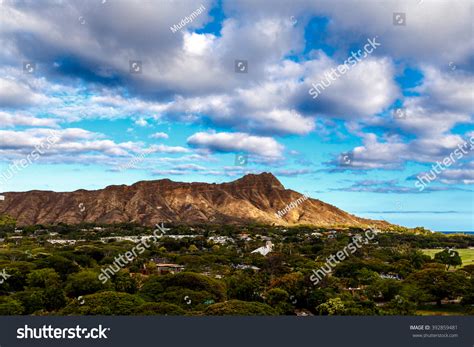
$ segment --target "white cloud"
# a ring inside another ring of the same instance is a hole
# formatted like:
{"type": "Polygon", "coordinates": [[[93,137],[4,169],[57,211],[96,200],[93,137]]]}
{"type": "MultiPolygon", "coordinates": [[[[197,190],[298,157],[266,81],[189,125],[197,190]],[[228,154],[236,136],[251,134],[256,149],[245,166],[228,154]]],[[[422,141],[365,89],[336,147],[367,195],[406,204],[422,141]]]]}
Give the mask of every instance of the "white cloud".
{"type": "Polygon", "coordinates": [[[28,85],[20,83],[19,81],[11,80],[13,79],[0,78],[0,107],[22,107],[40,104],[46,102],[47,98],[31,89],[28,85]]]}
{"type": "Polygon", "coordinates": [[[21,126],[34,127],[57,127],[58,120],[49,118],[39,118],[32,116],[25,115],[19,114],[11,114],[4,112],[0,111],[0,128],[9,127],[21,126]]]}
{"type": "Polygon", "coordinates": [[[212,133],[198,132],[187,139],[188,144],[195,147],[207,149],[214,152],[222,152],[226,153],[233,152],[246,152],[269,158],[281,158],[284,147],[272,138],[266,137],[253,136],[245,133],[212,133]]]}
{"type": "Polygon", "coordinates": [[[208,51],[213,48],[213,44],[216,38],[213,34],[201,34],[184,32],[183,49],[187,52],[196,55],[202,55],[205,53],[213,53],[208,51]]]}
{"type": "Polygon", "coordinates": [[[377,54],[388,54],[397,59],[406,59],[416,63],[423,62],[429,62],[446,66],[452,61],[459,66],[468,65],[472,55],[474,42],[472,38],[471,27],[472,21],[471,8],[472,4],[468,1],[461,0],[443,1],[417,1],[409,0],[387,1],[375,1],[365,0],[361,1],[347,0],[332,1],[324,0],[298,0],[297,5],[286,0],[274,0],[270,2],[265,0],[243,0],[225,3],[226,13],[237,13],[243,18],[250,22],[262,16],[286,18],[293,16],[299,21],[294,30],[303,30],[310,19],[316,16],[321,17],[329,16],[330,20],[327,26],[328,43],[336,46],[341,50],[348,50],[350,46],[367,36],[380,35],[383,45],[377,54]],[[402,12],[406,14],[406,26],[396,26],[392,24],[394,12],[402,12]]]}
{"type": "Polygon", "coordinates": [[[339,118],[360,120],[381,112],[388,108],[400,94],[398,87],[394,80],[395,73],[392,61],[388,58],[376,58],[370,57],[362,60],[332,82],[314,99],[308,93],[313,83],[317,85],[321,81],[326,81],[325,73],[338,66],[338,62],[331,59],[320,51],[316,59],[305,63],[307,74],[305,78],[305,84],[301,86],[300,91],[295,97],[301,108],[312,113],[318,113],[339,118]]]}
{"type": "Polygon", "coordinates": [[[144,118],[140,118],[135,121],[135,124],[139,126],[144,127],[148,126],[148,122],[144,118]]]}
{"type": "Polygon", "coordinates": [[[189,151],[189,149],[179,146],[169,146],[161,144],[157,145],[154,145],[150,146],[150,150],[153,152],[158,153],[188,153],[189,151]]]}
{"type": "MultiPolygon", "coordinates": [[[[409,161],[423,163],[427,164],[442,160],[462,145],[464,149],[467,140],[458,135],[439,135],[433,138],[429,137],[417,139],[406,142],[402,142],[399,136],[388,136],[380,140],[375,133],[363,134],[363,145],[355,147],[350,153],[352,157],[350,165],[343,165],[342,169],[394,169],[399,168],[409,161]]],[[[332,163],[340,166],[339,159],[332,163]]]]}
{"type": "MultiPolygon", "coordinates": [[[[103,139],[104,135],[77,128],[55,129],[56,130],[36,128],[22,131],[4,130],[0,130],[0,154],[3,160],[11,160],[20,158],[34,150],[37,145],[44,144],[53,132],[59,138],[52,147],[47,152],[44,156],[56,162],[61,162],[64,158],[70,157],[65,162],[70,162],[79,161],[81,157],[88,156],[104,156],[109,158],[134,156],[132,155],[142,152],[142,147],[140,143],[128,142],[117,143],[108,139],[103,139]]],[[[172,152],[183,152],[183,148],[163,148],[157,147],[155,151],[172,152]]]]}
{"type": "Polygon", "coordinates": [[[463,168],[461,169],[448,169],[444,171],[440,174],[440,178],[441,182],[448,184],[474,184],[474,168],[463,168]]]}
{"type": "Polygon", "coordinates": [[[443,72],[438,69],[431,66],[422,67],[424,77],[422,85],[413,89],[426,97],[426,107],[432,109],[438,109],[449,110],[453,112],[464,113],[471,113],[474,108],[474,77],[460,70],[455,70],[447,69],[443,72]]]}
{"type": "MultiPolygon", "coordinates": [[[[472,91],[474,86],[469,64],[473,54],[470,3],[454,0],[447,3],[431,1],[418,2],[410,0],[387,2],[359,1],[356,7],[349,1],[302,0],[296,5],[286,0],[262,1],[241,0],[223,3],[225,18],[218,34],[192,32],[210,21],[209,11],[214,7],[210,0],[183,1],[178,5],[166,0],[158,7],[152,4],[131,0],[81,5],[72,1],[50,6],[34,3],[8,2],[4,4],[0,30],[1,60],[0,106],[22,108],[25,112],[0,112],[0,121],[3,127],[29,126],[46,127],[84,119],[107,120],[130,117],[140,126],[162,119],[215,125],[230,130],[217,133],[198,133],[188,138],[188,143],[202,152],[244,152],[267,158],[281,158],[285,148],[269,135],[307,135],[315,129],[315,119],[320,118],[319,123],[342,119],[350,122],[347,127],[363,139],[363,144],[353,149],[354,167],[369,169],[390,169],[401,166],[407,161],[427,163],[438,159],[454,148],[462,139],[452,131],[459,124],[472,124],[472,91]],[[311,83],[318,83],[325,71],[345,60],[353,48],[362,48],[365,40],[376,35],[382,44],[370,57],[362,61],[330,85],[314,101],[308,93],[311,83]],[[320,31],[316,40],[336,49],[334,56],[329,57],[321,51],[306,52],[313,45],[305,42],[306,23],[315,16],[328,18],[327,27],[320,31]],[[423,83],[411,91],[422,95],[403,97],[395,80],[406,66],[423,69],[423,83]],[[168,29],[202,4],[206,7],[205,11],[179,33],[173,34],[168,29]],[[397,98],[401,98],[408,117],[402,120],[388,119],[384,111],[392,109],[397,98]],[[21,60],[32,60],[38,63],[38,72],[32,76],[21,73],[21,60]],[[407,26],[392,26],[392,12],[407,12],[407,26]],[[234,73],[234,59],[249,60],[248,74],[234,73]],[[143,60],[143,74],[130,75],[129,59],[143,60]],[[365,134],[366,127],[374,125],[389,130],[387,134],[365,134]],[[290,22],[291,15],[298,19],[297,25],[290,22]],[[79,16],[86,20],[85,26],[78,23],[79,16]],[[87,88],[74,77],[84,78],[87,88]],[[122,83],[118,88],[113,82],[117,79],[122,83]],[[66,62],[57,57],[71,57],[66,62]],[[96,82],[103,77],[107,83],[96,82]]],[[[79,129],[63,129],[60,147],[64,155],[56,153],[55,161],[72,154],[77,158],[108,158],[131,155],[144,149],[141,142],[116,143],[102,135],[79,129]]],[[[158,153],[189,153],[189,148],[160,145],[152,148],[158,153]]],[[[31,136],[34,141],[39,134],[23,132],[18,136],[19,146],[31,144],[25,136],[31,136]]],[[[0,150],[7,158],[16,153],[14,143],[3,141],[9,145],[0,150]]],[[[168,138],[166,133],[155,133],[151,138],[168,138]]]]}
{"type": "Polygon", "coordinates": [[[151,135],[150,134],[150,138],[159,139],[168,139],[169,137],[169,135],[163,132],[159,132],[155,133],[151,135]]]}

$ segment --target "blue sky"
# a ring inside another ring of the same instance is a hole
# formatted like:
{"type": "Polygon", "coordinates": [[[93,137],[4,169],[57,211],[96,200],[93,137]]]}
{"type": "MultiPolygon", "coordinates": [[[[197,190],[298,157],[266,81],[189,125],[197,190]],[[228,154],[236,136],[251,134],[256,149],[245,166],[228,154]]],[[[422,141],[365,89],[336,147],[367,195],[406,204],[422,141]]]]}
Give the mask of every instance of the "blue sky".
{"type": "Polygon", "coordinates": [[[473,45],[469,1],[434,2],[396,1],[387,2],[309,1],[178,1],[69,1],[53,0],[36,3],[4,0],[0,7],[0,191],[99,189],[112,184],[130,184],[140,180],[169,178],[176,181],[223,182],[233,180],[247,173],[273,172],[285,186],[364,217],[383,219],[409,227],[422,226],[435,230],[474,230],[473,97],[473,45]],[[7,179],[11,165],[23,159],[39,145],[44,144],[51,130],[57,135],[57,141],[34,162],[7,179]],[[432,165],[449,157],[455,158],[420,192],[416,179],[432,169],[432,165]],[[366,47],[373,48],[353,64],[347,59],[366,47]],[[174,33],[170,28],[195,12],[192,19],[174,33]],[[247,61],[245,73],[235,72],[236,61],[247,61]],[[405,13],[402,25],[394,25],[394,13],[405,13]],[[237,154],[249,157],[245,165],[236,164],[237,154]],[[310,88],[323,84],[314,98],[310,88]],[[132,71],[131,63],[138,62],[139,71],[132,71]],[[329,71],[340,71],[329,79],[329,71]]]}

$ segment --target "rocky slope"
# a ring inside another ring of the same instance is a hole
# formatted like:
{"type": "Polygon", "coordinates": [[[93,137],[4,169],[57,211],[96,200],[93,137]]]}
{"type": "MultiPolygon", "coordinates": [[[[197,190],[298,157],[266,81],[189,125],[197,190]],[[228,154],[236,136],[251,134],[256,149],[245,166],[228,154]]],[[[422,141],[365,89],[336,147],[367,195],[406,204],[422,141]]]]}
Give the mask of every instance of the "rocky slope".
{"type": "Polygon", "coordinates": [[[219,184],[174,182],[168,179],[138,182],[132,185],[109,186],[104,189],[93,191],[81,190],[70,192],[37,191],[1,193],[6,199],[0,202],[0,214],[7,214],[17,220],[19,225],[64,223],[75,224],[82,222],[108,223],[127,222],[134,222],[146,225],[153,225],[160,222],[191,223],[244,223],[252,221],[281,225],[309,224],[317,226],[375,226],[383,228],[391,226],[386,222],[359,218],[317,199],[307,199],[300,193],[286,189],[271,172],[257,175],[247,175],[232,182],[219,184]],[[299,199],[300,203],[280,218],[275,213],[299,199]]]}

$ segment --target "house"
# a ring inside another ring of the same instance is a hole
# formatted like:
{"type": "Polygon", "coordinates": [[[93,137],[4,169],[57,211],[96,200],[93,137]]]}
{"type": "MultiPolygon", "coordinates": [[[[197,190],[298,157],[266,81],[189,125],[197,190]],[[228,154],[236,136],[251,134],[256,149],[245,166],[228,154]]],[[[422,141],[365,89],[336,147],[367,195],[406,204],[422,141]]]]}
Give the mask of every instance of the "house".
{"type": "Polygon", "coordinates": [[[246,233],[242,233],[240,234],[239,235],[239,239],[245,241],[250,241],[253,239],[249,236],[250,235],[246,233]]]}
{"type": "Polygon", "coordinates": [[[271,241],[267,241],[265,246],[258,248],[251,252],[252,253],[259,253],[264,256],[265,256],[269,253],[272,252],[273,246],[272,242],[271,241]]]}
{"type": "Polygon", "coordinates": [[[46,241],[52,244],[69,245],[73,245],[77,243],[75,242],[82,242],[86,240],[82,240],[64,239],[51,239],[46,241]]]}
{"type": "Polygon", "coordinates": [[[181,272],[186,268],[183,266],[178,264],[166,263],[157,263],[156,266],[157,266],[157,270],[159,274],[167,274],[169,273],[173,274],[181,272]]]}
{"type": "Polygon", "coordinates": [[[171,273],[172,274],[176,273],[181,272],[185,269],[185,266],[177,264],[172,263],[171,264],[167,258],[161,258],[158,257],[150,259],[152,262],[156,264],[156,268],[158,273],[163,274],[171,273]]]}
{"type": "Polygon", "coordinates": [[[259,271],[260,269],[261,268],[252,265],[240,264],[239,264],[235,266],[236,269],[243,270],[248,269],[256,271],[259,271]]]}
{"type": "Polygon", "coordinates": [[[380,276],[380,277],[384,279],[391,279],[400,281],[401,279],[398,274],[394,274],[390,273],[386,274],[382,273],[378,275],[380,276]]]}
{"type": "Polygon", "coordinates": [[[226,236],[211,236],[210,238],[209,236],[209,241],[213,241],[215,243],[220,244],[224,244],[229,242],[233,242],[235,241],[231,238],[226,236]]]}
{"type": "Polygon", "coordinates": [[[145,236],[113,236],[100,238],[100,241],[104,243],[111,241],[129,241],[135,243],[141,242],[141,241],[153,238],[155,237],[152,235],[147,235],[145,236]]]}

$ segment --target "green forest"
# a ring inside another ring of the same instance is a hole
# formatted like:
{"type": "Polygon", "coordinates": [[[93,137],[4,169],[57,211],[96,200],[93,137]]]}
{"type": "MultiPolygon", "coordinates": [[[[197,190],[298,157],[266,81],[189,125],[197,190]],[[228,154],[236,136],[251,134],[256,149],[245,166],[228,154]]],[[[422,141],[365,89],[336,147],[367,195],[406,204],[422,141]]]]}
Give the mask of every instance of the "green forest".
{"type": "Polygon", "coordinates": [[[141,237],[152,235],[154,229],[132,224],[102,225],[67,225],[16,227],[13,220],[3,217],[0,228],[0,315],[190,315],[195,316],[240,315],[470,315],[474,313],[474,264],[464,263],[459,250],[468,251],[474,247],[474,237],[465,235],[445,235],[420,229],[381,231],[347,258],[336,265],[331,272],[315,285],[310,279],[315,270],[324,265],[327,258],[341,250],[365,230],[354,228],[325,229],[306,226],[288,228],[255,224],[243,226],[199,225],[166,225],[166,234],[151,242],[103,282],[99,277],[120,255],[129,254],[141,237]],[[270,243],[273,247],[266,256],[254,251],[270,243]],[[423,249],[435,250],[432,256],[423,253],[423,249]]]}

